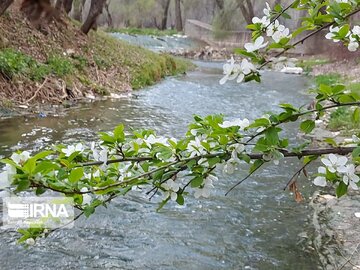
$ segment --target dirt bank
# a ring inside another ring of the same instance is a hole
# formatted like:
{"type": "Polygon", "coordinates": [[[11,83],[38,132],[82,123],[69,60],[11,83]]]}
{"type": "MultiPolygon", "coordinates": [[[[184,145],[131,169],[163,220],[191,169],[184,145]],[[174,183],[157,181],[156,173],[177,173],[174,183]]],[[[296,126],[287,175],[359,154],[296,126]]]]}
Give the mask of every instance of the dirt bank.
{"type": "Polygon", "coordinates": [[[136,89],[153,84],[168,75],[173,75],[185,72],[189,63],[165,54],[160,55],[115,39],[100,31],[91,33],[87,36],[82,33],[78,24],[64,17],[66,24],[54,22],[40,30],[35,29],[17,10],[17,6],[15,5],[0,18],[0,106],[8,109],[30,106],[37,104],[60,104],[70,100],[74,101],[86,97],[91,98],[136,89]]]}

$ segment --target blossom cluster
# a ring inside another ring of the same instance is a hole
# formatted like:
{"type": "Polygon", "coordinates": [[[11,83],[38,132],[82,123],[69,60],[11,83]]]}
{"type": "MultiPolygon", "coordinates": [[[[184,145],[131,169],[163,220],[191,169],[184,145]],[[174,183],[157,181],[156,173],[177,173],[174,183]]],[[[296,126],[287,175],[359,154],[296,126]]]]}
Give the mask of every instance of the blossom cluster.
{"type": "Polygon", "coordinates": [[[236,63],[233,57],[231,57],[231,59],[227,61],[229,63],[224,64],[223,69],[224,77],[218,82],[222,85],[224,84],[229,80],[233,80],[237,79],[238,84],[239,83],[243,81],[244,81],[245,77],[246,76],[256,71],[256,69],[254,65],[246,59],[243,59],[240,64],[236,63]]]}
{"type": "Polygon", "coordinates": [[[334,154],[329,154],[328,156],[321,159],[321,162],[326,166],[320,166],[318,169],[318,176],[314,180],[314,184],[318,186],[324,187],[327,185],[328,173],[335,176],[341,180],[345,185],[350,186],[354,190],[359,190],[358,183],[360,179],[356,172],[357,172],[354,164],[350,163],[347,157],[343,156],[339,156],[334,154]]]}
{"type": "Polygon", "coordinates": [[[348,25],[345,25],[341,27],[337,26],[336,27],[330,26],[329,31],[330,32],[325,35],[326,39],[329,39],[334,41],[335,42],[344,41],[347,45],[348,50],[352,52],[356,52],[359,47],[360,33],[360,27],[359,25],[355,25],[352,29],[348,29],[348,25]],[[344,34],[339,31],[345,31],[345,33],[344,34]]]}

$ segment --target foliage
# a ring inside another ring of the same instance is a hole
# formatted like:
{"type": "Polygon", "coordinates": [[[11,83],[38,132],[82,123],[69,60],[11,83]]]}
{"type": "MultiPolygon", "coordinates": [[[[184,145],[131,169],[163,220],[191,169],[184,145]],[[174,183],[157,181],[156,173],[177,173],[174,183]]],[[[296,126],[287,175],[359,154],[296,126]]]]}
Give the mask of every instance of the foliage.
{"type": "Polygon", "coordinates": [[[16,75],[26,72],[26,71],[29,66],[30,58],[20,52],[16,51],[12,49],[5,49],[0,51],[0,72],[6,77],[10,79],[14,77],[16,75]]]}

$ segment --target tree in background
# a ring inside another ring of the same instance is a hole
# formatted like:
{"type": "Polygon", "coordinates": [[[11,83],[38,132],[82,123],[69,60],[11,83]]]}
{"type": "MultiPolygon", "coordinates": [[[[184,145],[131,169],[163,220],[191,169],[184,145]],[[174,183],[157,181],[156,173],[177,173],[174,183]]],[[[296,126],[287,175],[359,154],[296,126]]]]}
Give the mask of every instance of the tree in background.
{"type": "Polygon", "coordinates": [[[91,29],[95,26],[96,26],[96,21],[99,16],[103,11],[104,6],[106,2],[106,0],[91,0],[91,3],[89,12],[87,17],[84,23],[81,28],[82,32],[86,34],[88,34],[91,29]]]}
{"type": "Polygon", "coordinates": [[[182,31],[183,29],[182,17],[181,6],[181,1],[179,0],[175,0],[175,27],[177,31],[182,31]]]}
{"type": "Polygon", "coordinates": [[[160,28],[161,30],[165,30],[167,28],[168,16],[170,4],[170,0],[164,0],[162,3],[163,11],[163,15],[160,28]]]}
{"type": "Polygon", "coordinates": [[[254,17],[254,13],[253,0],[238,0],[238,5],[245,20],[247,24],[251,24],[252,22],[252,18],[254,17]]]}

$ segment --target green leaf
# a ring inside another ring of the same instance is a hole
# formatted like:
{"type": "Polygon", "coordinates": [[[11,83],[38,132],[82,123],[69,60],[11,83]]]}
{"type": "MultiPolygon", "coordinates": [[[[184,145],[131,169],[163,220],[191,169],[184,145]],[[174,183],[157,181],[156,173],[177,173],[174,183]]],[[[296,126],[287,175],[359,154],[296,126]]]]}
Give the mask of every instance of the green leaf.
{"type": "Polygon", "coordinates": [[[270,122],[267,118],[258,118],[260,119],[256,119],[248,128],[264,127],[266,127],[270,126],[271,123],[270,122]]]}
{"type": "Polygon", "coordinates": [[[358,147],[354,149],[352,153],[352,157],[355,158],[360,156],[360,147],[358,147]]]}
{"type": "Polygon", "coordinates": [[[108,135],[110,134],[104,133],[99,133],[100,135],[100,139],[106,143],[115,143],[116,139],[112,136],[108,135]]]}
{"type": "Polygon", "coordinates": [[[276,127],[269,127],[265,132],[265,136],[267,140],[267,142],[271,145],[277,145],[279,143],[279,139],[278,132],[276,127]]]}
{"type": "Polygon", "coordinates": [[[348,186],[342,181],[341,181],[336,189],[336,194],[338,198],[339,198],[346,194],[348,189],[348,186]]]}
{"type": "Polygon", "coordinates": [[[156,210],[157,212],[161,210],[166,204],[170,199],[170,197],[167,198],[160,203],[158,208],[156,210]]]}
{"type": "Polygon", "coordinates": [[[120,124],[122,125],[119,125],[115,128],[113,134],[114,132],[114,137],[118,142],[122,142],[123,141],[125,137],[124,130],[124,125],[120,124]]]}
{"type": "Polygon", "coordinates": [[[327,139],[323,139],[325,140],[323,141],[334,147],[338,146],[337,145],[336,141],[334,139],[330,138],[325,138],[327,139]]]}
{"type": "Polygon", "coordinates": [[[83,213],[84,211],[84,213],[87,218],[91,216],[95,211],[95,208],[93,206],[87,205],[84,209],[83,213]]]}
{"type": "Polygon", "coordinates": [[[338,33],[338,34],[341,39],[344,39],[347,35],[349,31],[350,27],[349,24],[345,24],[345,25],[341,27],[338,33]]]}
{"type": "Polygon", "coordinates": [[[29,158],[31,159],[28,159],[25,163],[23,167],[23,170],[28,173],[31,174],[33,173],[36,167],[36,160],[33,158],[29,158]]]}
{"type": "Polygon", "coordinates": [[[251,167],[249,171],[249,173],[252,173],[257,170],[260,166],[264,164],[264,161],[262,160],[256,160],[251,167]]]}
{"type": "Polygon", "coordinates": [[[300,129],[306,134],[310,133],[315,127],[315,122],[312,120],[307,120],[303,121],[300,125],[300,129]]]}
{"type": "Polygon", "coordinates": [[[177,197],[177,198],[176,202],[180,205],[184,205],[184,196],[183,198],[182,194],[178,194],[177,197]]]}
{"type": "Polygon", "coordinates": [[[358,106],[354,111],[352,115],[352,118],[353,122],[358,123],[359,123],[360,117],[360,109],[358,106]]]}
{"type": "Polygon", "coordinates": [[[69,176],[69,180],[71,183],[75,183],[79,181],[83,176],[84,175],[84,171],[82,167],[78,168],[76,168],[71,171],[69,176]]]}
{"type": "Polygon", "coordinates": [[[28,190],[30,186],[30,181],[26,179],[27,180],[21,180],[18,184],[16,190],[16,192],[19,192],[28,190]]]}
{"type": "Polygon", "coordinates": [[[192,188],[196,188],[200,187],[203,183],[203,177],[195,177],[195,178],[191,180],[191,186],[192,188]]]}
{"type": "Polygon", "coordinates": [[[45,152],[41,152],[37,154],[32,158],[36,160],[42,159],[54,153],[54,151],[43,151],[45,152]]]}

